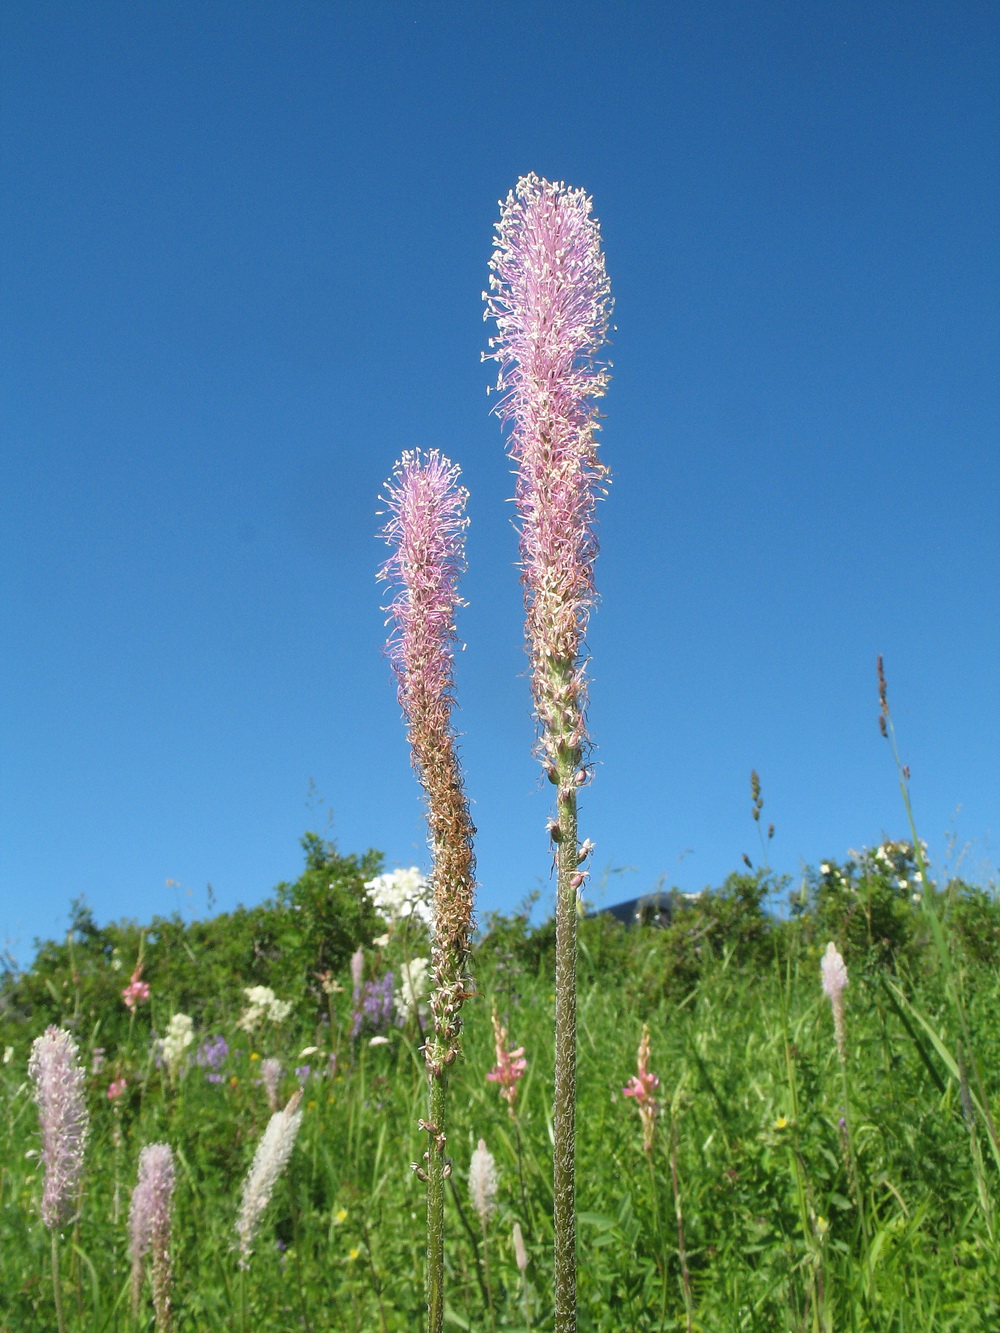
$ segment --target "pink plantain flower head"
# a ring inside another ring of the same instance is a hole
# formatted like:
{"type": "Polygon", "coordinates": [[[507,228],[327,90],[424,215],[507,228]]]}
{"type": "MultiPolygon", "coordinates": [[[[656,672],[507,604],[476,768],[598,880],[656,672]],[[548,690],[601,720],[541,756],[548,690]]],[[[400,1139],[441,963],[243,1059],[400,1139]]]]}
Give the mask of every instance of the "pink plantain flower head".
{"type": "Polygon", "coordinates": [[[150,985],[141,979],[142,967],[141,961],[136,966],[129,983],[121,992],[123,1002],[130,1011],[134,1012],[138,1004],[148,1001],[150,996],[150,985]]]}
{"type": "Polygon", "coordinates": [[[386,610],[392,628],[386,649],[398,681],[398,697],[406,719],[413,765],[425,793],[433,863],[432,880],[434,903],[433,948],[435,1039],[426,1048],[429,1067],[434,1068],[455,1049],[451,1045],[460,1030],[459,1010],[464,997],[475,880],[473,838],[475,831],[469,813],[451,718],[454,684],[455,612],[462,603],[457,583],[464,566],[467,491],[459,485],[459,469],[436,450],[405,452],[385,490],[389,516],[382,533],[392,552],[377,575],[399,589],[386,610]]]}
{"type": "Polygon", "coordinates": [[[846,1059],[846,1035],[844,991],[848,984],[848,976],[845,963],[835,944],[830,941],[821,960],[822,991],[830,999],[833,1017],[835,1041],[841,1062],[846,1059]]]}
{"type": "Polygon", "coordinates": [[[283,1072],[281,1061],[273,1057],[263,1059],[260,1066],[261,1080],[268,1100],[269,1108],[272,1114],[278,1110],[278,1099],[279,1087],[283,1072]]]}
{"type": "Polygon", "coordinates": [[[510,453],[517,465],[516,497],[526,614],[526,634],[544,762],[555,764],[559,741],[581,751],[585,748],[586,679],[579,655],[594,595],[593,567],[596,554],[595,508],[608,476],[596,452],[597,399],[604,395],[610,375],[596,358],[606,338],[612,303],[598,226],[586,193],[530,175],[522,177],[501,207],[485,314],[498,324],[486,358],[499,362],[497,389],[503,395],[497,410],[503,422],[511,424],[510,453]]]}
{"type": "Polygon", "coordinates": [[[470,1160],[469,1177],[469,1186],[470,1198],[483,1227],[485,1229],[496,1208],[497,1174],[495,1159],[488,1149],[484,1140],[480,1138],[470,1160]]]}
{"type": "Polygon", "coordinates": [[[659,1108],[653,1094],[659,1086],[660,1079],[649,1070],[650,1046],[650,1035],[648,1025],[644,1025],[638,1053],[638,1073],[630,1078],[629,1083],[623,1090],[625,1096],[635,1098],[637,1108],[640,1114],[643,1132],[643,1148],[647,1153],[651,1153],[653,1147],[655,1124],[659,1108]]]}
{"type": "Polygon", "coordinates": [[[143,1261],[147,1252],[151,1252],[154,1305],[157,1333],[166,1333],[171,1324],[169,1291],[171,1278],[170,1257],[171,1208],[175,1181],[175,1171],[172,1151],[169,1145],[160,1143],[145,1146],[140,1154],[137,1183],[132,1194],[129,1217],[132,1310],[138,1314],[141,1297],[143,1274],[143,1261]]]}
{"type": "Polygon", "coordinates": [[[89,1133],[89,1124],[84,1092],[85,1074],[79,1062],[77,1044],[68,1031],[51,1025],[32,1045],[28,1069],[39,1111],[42,1140],[42,1158],[45,1174],[41,1211],[43,1222],[51,1229],[62,1227],[72,1218],[78,1188],[82,1177],[84,1153],[89,1133]]]}
{"type": "Polygon", "coordinates": [[[524,1048],[508,1049],[508,1036],[506,1028],[501,1025],[495,1003],[492,1015],[497,1063],[486,1076],[488,1081],[496,1082],[501,1085],[501,1096],[507,1101],[510,1115],[514,1118],[519,1081],[526,1071],[527,1063],[524,1053],[524,1048]]]}

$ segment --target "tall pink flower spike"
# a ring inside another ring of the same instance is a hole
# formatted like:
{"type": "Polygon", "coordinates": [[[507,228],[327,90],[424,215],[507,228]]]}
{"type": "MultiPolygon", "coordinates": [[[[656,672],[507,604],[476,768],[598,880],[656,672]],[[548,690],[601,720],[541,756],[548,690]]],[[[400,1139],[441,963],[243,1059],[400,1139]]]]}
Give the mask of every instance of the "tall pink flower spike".
{"type": "Polygon", "coordinates": [[[516,503],[519,517],[522,572],[527,617],[526,634],[543,757],[549,766],[556,761],[555,738],[581,748],[585,743],[586,680],[579,655],[590,609],[595,599],[593,567],[597,551],[594,508],[609,474],[596,453],[597,399],[604,395],[610,375],[595,359],[606,338],[612,303],[598,226],[586,193],[530,174],[521,178],[503,205],[496,235],[485,315],[498,325],[486,356],[499,362],[497,415],[510,426],[509,451],[517,466],[516,503]],[[568,663],[571,669],[554,683],[553,664],[568,663]],[[567,737],[563,725],[571,719],[573,734],[567,737]]]}
{"type": "Polygon", "coordinates": [[[425,793],[433,863],[434,916],[433,945],[435,1037],[426,1044],[427,1063],[432,1072],[454,1059],[471,933],[475,871],[472,838],[475,832],[468,809],[451,718],[454,682],[455,611],[463,603],[457,589],[464,562],[467,491],[458,484],[460,469],[437,451],[405,451],[385,490],[389,516],[382,533],[392,552],[377,577],[401,587],[386,609],[392,629],[386,650],[398,680],[398,698],[407,722],[412,762],[425,793]]]}
{"type": "Polygon", "coordinates": [[[413,766],[425,794],[432,867],[433,906],[431,1007],[434,1025],[423,1046],[429,1084],[428,1117],[419,1123],[429,1138],[423,1164],[412,1164],[419,1178],[427,1183],[427,1267],[428,1333],[442,1333],[444,1316],[444,1183],[451,1168],[445,1158],[447,1069],[458,1057],[462,1004],[472,988],[467,976],[475,882],[474,835],[451,718],[454,696],[455,611],[462,603],[457,589],[464,562],[465,505],[468,493],[458,483],[459,469],[434,449],[428,454],[405,452],[385,491],[389,517],[382,534],[392,550],[378,576],[400,588],[387,610],[392,629],[387,648],[398,681],[398,697],[405,716],[413,766]]]}

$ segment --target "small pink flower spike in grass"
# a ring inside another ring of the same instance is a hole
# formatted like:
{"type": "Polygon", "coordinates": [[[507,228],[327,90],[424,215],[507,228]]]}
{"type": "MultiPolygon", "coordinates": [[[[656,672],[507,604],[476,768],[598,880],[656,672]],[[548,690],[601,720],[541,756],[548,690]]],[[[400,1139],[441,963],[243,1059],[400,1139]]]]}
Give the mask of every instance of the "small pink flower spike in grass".
{"type": "Polygon", "coordinates": [[[501,1095],[507,1102],[510,1115],[513,1119],[516,1114],[516,1101],[518,1093],[518,1082],[526,1071],[527,1061],[524,1055],[524,1048],[508,1049],[508,1036],[506,1028],[501,1025],[495,1002],[492,1015],[497,1063],[486,1076],[488,1080],[501,1085],[501,1095]]]}
{"type": "Polygon", "coordinates": [[[829,942],[821,961],[822,990],[831,1002],[835,1039],[839,1056],[842,1063],[846,1060],[846,1040],[844,992],[848,984],[848,975],[844,960],[833,942],[829,942]]]}
{"type": "Polygon", "coordinates": [[[445,1158],[447,1072],[459,1053],[462,1002],[471,991],[468,969],[475,883],[474,835],[451,717],[454,700],[455,613],[461,604],[457,583],[464,566],[467,491],[459,484],[459,469],[436,450],[405,452],[385,490],[389,517],[382,534],[392,551],[377,576],[399,588],[386,610],[392,628],[386,649],[397,678],[397,695],[405,717],[413,766],[425,795],[432,868],[433,898],[431,1032],[423,1046],[429,1081],[429,1114],[421,1126],[429,1134],[425,1165],[414,1168],[427,1183],[427,1287],[429,1332],[441,1333],[444,1315],[444,1191],[450,1167],[445,1158]]]}
{"type": "Polygon", "coordinates": [[[650,1035],[648,1025],[644,1025],[638,1053],[638,1074],[631,1077],[623,1092],[626,1097],[634,1097],[641,1119],[643,1134],[643,1149],[647,1154],[653,1151],[655,1125],[658,1112],[658,1104],[653,1094],[660,1084],[659,1077],[649,1070],[650,1046],[650,1035]]]}
{"type": "Polygon", "coordinates": [[[85,1074],[80,1063],[77,1043],[66,1029],[50,1026],[32,1045],[28,1068],[39,1113],[42,1142],[41,1158],[45,1173],[41,1209],[42,1220],[51,1233],[52,1277],[58,1333],[65,1331],[59,1267],[59,1232],[73,1217],[84,1165],[84,1154],[89,1134],[89,1122],[85,1097],[85,1074]]]}
{"type": "Polygon", "coordinates": [[[171,1278],[170,1253],[171,1211],[175,1178],[173,1155],[169,1145],[161,1143],[146,1146],[140,1154],[137,1183],[133,1191],[129,1217],[131,1272],[131,1294],[133,1315],[138,1316],[141,1297],[144,1256],[151,1250],[155,1325],[157,1333],[169,1333],[171,1326],[170,1284],[171,1278]]]}
{"type": "Polygon", "coordinates": [[[516,492],[527,643],[541,759],[557,792],[557,816],[549,825],[557,862],[554,1141],[555,1333],[574,1333],[576,1322],[575,1132],[577,895],[584,882],[590,843],[578,843],[577,790],[588,778],[584,636],[596,595],[593,574],[597,551],[596,502],[609,477],[596,451],[597,400],[604,395],[610,376],[596,358],[606,339],[612,304],[598,225],[586,192],[530,174],[521,177],[500,208],[485,313],[497,323],[486,357],[498,361],[499,417],[510,428],[509,451],[517,466],[516,492]]]}

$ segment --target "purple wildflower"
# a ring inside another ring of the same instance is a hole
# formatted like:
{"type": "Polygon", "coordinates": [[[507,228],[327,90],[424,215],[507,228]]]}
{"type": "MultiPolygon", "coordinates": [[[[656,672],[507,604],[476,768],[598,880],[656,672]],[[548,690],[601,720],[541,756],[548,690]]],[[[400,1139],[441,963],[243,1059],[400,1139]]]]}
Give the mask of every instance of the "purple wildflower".
{"type": "Polygon", "coordinates": [[[296,1077],[299,1082],[300,1086],[304,1087],[311,1075],[311,1066],[307,1064],[295,1068],[294,1072],[296,1077]]]}
{"type": "Polygon", "coordinates": [[[129,1218],[130,1248],[132,1267],[131,1295],[133,1312],[137,1315],[141,1296],[144,1258],[148,1251],[152,1252],[153,1291],[157,1333],[170,1329],[170,1216],[175,1177],[173,1155],[169,1145],[160,1143],[146,1146],[140,1153],[137,1182],[132,1195],[129,1218]]]}
{"type": "Polygon", "coordinates": [[[596,451],[596,400],[605,393],[609,373],[595,359],[606,338],[612,303],[597,221],[591,216],[592,203],[584,191],[529,175],[521,178],[502,206],[492,261],[486,316],[496,319],[497,329],[486,358],[499,362],[497,388],[503,395],[497,410],[503,422],[511,424],[510,453],[518,467],[516,493],[526,614],[526,635],[544,761],[549,768],[556,763],[558,743],[580,749],[585,745],[586,679],[578,659],[590,609],[595,599],[593,565],[597,550],[594,504],[608,477],[596,451]]]}
{"type": "Polygon", "coordinates": [[[205,1076],[207,1081],[219,1084],[223,1079],[223,1075],[218,1072],[229,1053],[229,1046],[222,1034],[206,1037],[202,1042],[195,1055],[195,1063],[200,1066],[205,1067],[208,1071],[205,1076]]]}
{"type": "Polygon", "coordinates": [[[459,485],[459,469],[435,449],[426,454],[405,452],[385,490],[389,516],[382,533],[392,552],[377,576],[400,587],[387,609],[392,627],[387,649],[398,683],[398,698],[406,719],[413,765],[425,793],[433,869],[434,920],[432,958],[435,1037],[424,1047],[429,1070],[440,1073],[460,1031],[459,1011],[466,992],[465,971],[469,950],[475,880],[473,841],[475,830],[470,817],[451,719],[454,683],[455,610],[464,603],[458,593],[458,579],[464,567],[467,491],[459,485]]]}
{"type": "Polygon", "coordinates": [[[27,1069],[35,1088],[35,1099],[39,1109],[45,1177],[41,1209],[44,1224],[51,1229],[65,1225],[72,1217],[76,1193],[82,1176],[84,1155],[89,1129],[84,1089],[85,1075],[78,1058],[78,1046],[69,1031],[51,1025],[33,1044],[27,1069]]]}
{"type": "Polygon", "coordinates": [[[388,971],[381,981],[372,980],[365,983],[360,998],[360,1007],[354,1011],[351,1032],[352,1040],[363,1034],[377,1035],[389,1026],[394,1012],[393,994],[394,990],[394,977],[392,972],[388,971]]]}

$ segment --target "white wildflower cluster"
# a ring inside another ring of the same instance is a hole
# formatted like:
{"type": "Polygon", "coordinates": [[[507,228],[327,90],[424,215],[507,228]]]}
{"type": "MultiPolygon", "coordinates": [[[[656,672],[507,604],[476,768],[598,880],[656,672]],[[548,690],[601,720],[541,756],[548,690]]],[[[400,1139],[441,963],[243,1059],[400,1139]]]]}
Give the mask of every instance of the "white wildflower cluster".
{"type": "Polygon", "coordinates": [[[399,971],[401,985],[395,990],[394,1001],[397,1013],[404,1021],[415,1013],[425,1018],[429,1011],[424,1001],[428,998],[430,991],[430,959],[419,957],[402,964],[399,971]]]}
{"type": "Polygon", "coordinates": [[[416,866],[385,873],[365,883],[365,888],[377,913],[391,927],[402,920],[414,918],[429,929],[433,928],[433,910],[431,884],[416,866]]]}
{"type": "Polygon", "coordinates": [[[176,1079],[181,1070],[184,1053],[194,1040],[194,1026],[192,1018],[182,1013],[177,1013],[172,1016],[168,1025],[166,1036],[158,1040],[158,1052],[166,1066],[171,1079],[176,1079]]]}
{"type": "Polygon", "coordinates": [[[253,1032],[265,1019],[277,1024],[282,1023],[290,1014],[293,1006],[291,1002],[278,1000],[271,988],[263,986],[245,987],[244,992],[247,998],[248,1004],[237,1025],[246,1032],[253,1032]]]}
{"type": "MultiPolygon", "coordinates": [[[[874,876],[887,878],[894,889],[903,894],[908,893],[916,904],[920,902],[924,885],[913,844],[904,840],[886,840],[873,848],[864,847],[859,851],[850,849],[843,868],[828,862],[821,863],[819,869],[824,880],[833,886],[856,893],[858,879],[874,876]]],[[[926,859],[927,845],[921,840],[921,853],[926,859]]]]}

